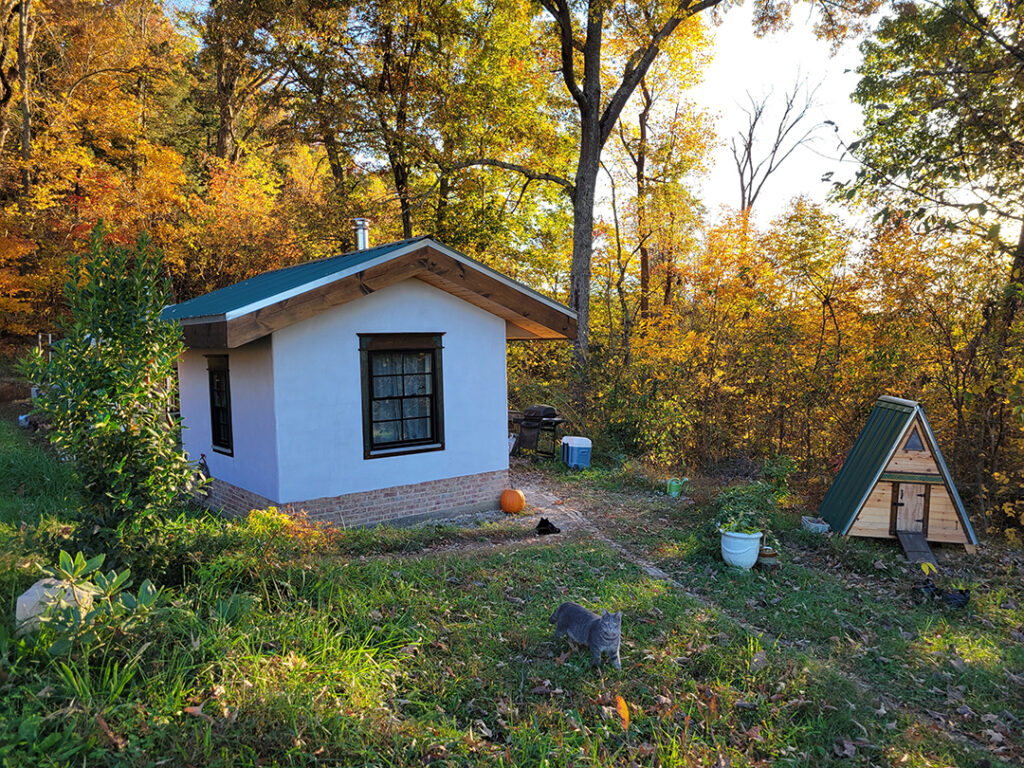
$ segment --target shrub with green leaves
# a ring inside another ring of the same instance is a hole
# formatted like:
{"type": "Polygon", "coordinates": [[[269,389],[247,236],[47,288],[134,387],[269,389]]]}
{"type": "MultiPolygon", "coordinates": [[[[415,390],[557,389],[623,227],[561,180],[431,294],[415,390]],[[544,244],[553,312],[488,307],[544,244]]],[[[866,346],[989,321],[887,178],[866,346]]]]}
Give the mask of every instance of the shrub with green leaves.
{"type": "Polygon", "coordinates": [[[768,516],[776,507],[775,488],[762,480],[753,483],[726,488],[715,498],[715,506],[719,513],[717,524],[723,530],[741,533],[753,533],[764,529],[768,516]]]}
{"type": "Polygon", "coordinates": [[[118,552],[128,525],[134,530],[152,514],[167,511],[182,491],[189,488],[194,475],[180,447],[180,421],[172,415],[174,362],[183,350],[180,328],[159,318],[170,288],[160,271],[160,257],[143,235],[132,248],[105,243],[106,232],[100,224],[93,230],[89,255],[71,257],[65,293],[71,314],[49,356],[36,349],[24,363],[21,371],[41,388],[35,409],[51,423],[50,440],[61,455],[73,460],[74,471],[83,490],[82,548],[89,552],[118,552]]]}
{"type": "Polygon", "coordinates": [[[98,555],[88,560],[79,552],[73,557],[61,550],[57,567],[43,569],[47,574],[71,587],[69,591],[72,601],[77,602],[77,595],[83,593],[92,596],[91,604],[87,606],[60,601],[41,617],[46,648],[51,655],[56,656],[91,646],[115,633],[126,634],[152,610],[160,594],[149,580],[144,581],[135,596],[126,590],[130,583],[130,570],[101,572],[105,555],[98,555]]]}
{"type": "Polygon", "coordinates": [[[796,463],[793,458],[785,455],[780,455],[765,461],[762,470],[762,478],[768,483],[782,491],[788,490],[788,482],[790,477],[796,469],[796,463]]]}

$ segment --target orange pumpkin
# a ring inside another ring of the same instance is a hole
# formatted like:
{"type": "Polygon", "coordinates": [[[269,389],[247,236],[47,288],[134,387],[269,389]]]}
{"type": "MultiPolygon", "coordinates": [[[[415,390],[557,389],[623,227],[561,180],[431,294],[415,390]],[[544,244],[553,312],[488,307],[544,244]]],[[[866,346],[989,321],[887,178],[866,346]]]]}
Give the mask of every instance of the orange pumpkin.
{"type": "Polygon", "coordinates": [[[510,514],[514,514],[522,511],[525,506],[525,496],[521,490],[513,489],[505,489],[501,495],[501,507],[504,512],[510,514]]]}

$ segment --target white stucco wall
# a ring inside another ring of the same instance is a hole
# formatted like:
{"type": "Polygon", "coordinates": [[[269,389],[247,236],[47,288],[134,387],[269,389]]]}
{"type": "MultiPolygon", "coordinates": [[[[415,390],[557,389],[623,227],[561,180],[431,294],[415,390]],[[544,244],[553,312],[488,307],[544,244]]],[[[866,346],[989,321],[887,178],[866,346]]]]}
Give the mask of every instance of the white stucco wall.
{"type": "Polygon", "coordinates": [[[269,336],[236,349],[214,350],[187,350],[179,361],[179,385],[181,412],[184,425],[183,444],[191,460],[197,461],[203,453],[213,476],[273,500],[278,498],[278,467],[274,392],[272,344],[269,336]],[[217,453],[212,446],[209,391],[206,355],[228,354],[233,440],[233,456],[217,453]]]}
{"type": "MultiPolygon", "coordinates": [[[[407,280],[273,333],[274,410],[276,414],[279,480],[277,495],[269,496],[283,504],[508,468],[505,320],[418,280],[407,280]],[[359,341],[359,333],[443,333],[442,360],[445,446],[443,450],[398,456],[364,459],[359,341]]],[[[238,380],[232,367],[232,397],[238,380]]]]}

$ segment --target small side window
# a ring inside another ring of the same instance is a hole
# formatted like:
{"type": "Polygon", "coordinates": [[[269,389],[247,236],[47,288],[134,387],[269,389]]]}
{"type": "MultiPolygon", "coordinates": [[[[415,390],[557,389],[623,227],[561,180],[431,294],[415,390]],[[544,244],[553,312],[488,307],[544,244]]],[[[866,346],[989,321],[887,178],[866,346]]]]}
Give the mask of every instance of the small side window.
{"type": "Polygon", "coordinates": [[[228,455],[233,455],[233,444],[230,389],[230,381],[227,355],[207,355],[208,367],[211,422],[212,433],[211,438],[213,449],[218,452],[228,455]]]}

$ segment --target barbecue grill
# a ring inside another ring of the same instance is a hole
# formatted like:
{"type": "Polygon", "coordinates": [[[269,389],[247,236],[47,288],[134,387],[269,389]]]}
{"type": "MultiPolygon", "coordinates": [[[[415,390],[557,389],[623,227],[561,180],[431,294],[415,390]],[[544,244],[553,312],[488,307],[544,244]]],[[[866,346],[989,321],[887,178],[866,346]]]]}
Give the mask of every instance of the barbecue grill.
{"type": "Polygon", "coordinates": [[[510,413],[510,424],[517,429],[516,438],[511,451],[512,456],[520,456],[524,450],[531,451],[537,455],[548,458],[554,458],[558,449],[557,432],[558,426],[567,420],[557,416],[555,408],[549,405],[538,404],[529,406],[520,413],[514,412],[510,413]]]}

